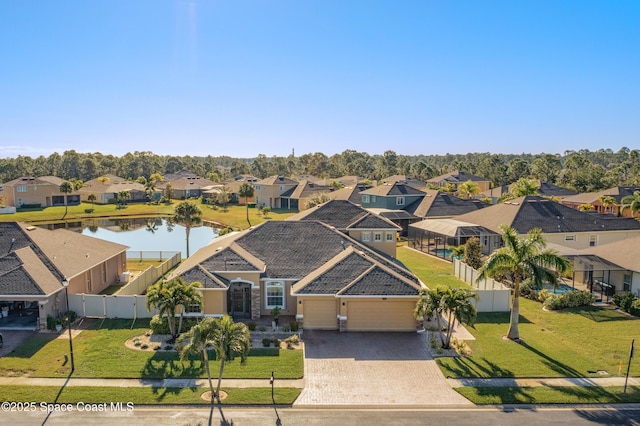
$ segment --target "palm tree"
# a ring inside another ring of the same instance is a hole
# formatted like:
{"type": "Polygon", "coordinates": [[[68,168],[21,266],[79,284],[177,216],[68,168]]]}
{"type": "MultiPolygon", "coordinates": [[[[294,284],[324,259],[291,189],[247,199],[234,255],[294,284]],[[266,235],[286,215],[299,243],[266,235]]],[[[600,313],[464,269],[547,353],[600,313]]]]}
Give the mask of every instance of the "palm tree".
{"type": "Polygon", "coordinates": [[[66,180],[61,183],[59,189],[61,193],[65,194],[65,212],[62,219],[64,219],[68,212],[68,195],[79,189],[83,186],[83,182],[81,180],[71,179],[70,180],[66,180]]]}
{"type": "Polygon", "coordinates": [[[602,195],[598,197],[602,206],[604,210],[603,214],[604,213],[611,213],[611,207],[615,205],[616,205],[616,201],[614,197],[606,195],[602,195]]]}
{"type": "Polygon", "coordinates": [[[130,196],[130,192],[126,190],[122,190],[124,191],[119,191],[117,195],[117,201],[120,207],[120,208],[124,208],[124,203],[125,205],[126,201],[130,196]]]}
{"type": "Polygon", "coordinates": [[[480,192],[480,188],[478,184],[477,183],[470,180],[468,180],[458,185],[458,192],[463,195],[467,197],[466,198],[470,199],[473,195],[477,194],[480,192]]]}
{"type": "Polygon", "coordinates": [[[414,315],[418,320],[426,316],[435,316],[437,328],[440,338],[442,348],[449,348],[456,321],[461,324],[472,325],[475,321],[477,314],[475,307],[470,300],[477,298],[477,295],[470,290],[466,289],[454,289],[444,286],[438,286],[434,289],[429,289],[425,288],[420,290],[420,297],[414,310],[414,315]],[[443,335],[442,319],[443,315],[447,315],[445,332],[443,335]]]}
{"type": "Polygon", "coordinates": [[[184,281],[180,277],[169,281],[162,280],[152,285],[147,289],[146,300],[146,307],[149,312],[153,307],[157,308],[161,317],[166,314],[170,333],[174,339],[177,335],[175,325],[175,317],[179,303],[176,293],[176,288],[181,285],[184,285],[184,281]]]}
{"type": "Polygon", "coordinates": [[[203,286],[200,282],[195,281],[187,285],[182,285],[176,288],[175,296],[176,296],[178,306],[181,306],[179,321],[178,326],[176,331],[178,335],[181,333],[184,314],[191,306],[196,305],[201,306],[202,302],[202,294],[197,290],[203,286]]]}
{"type": "Polygon", "coordinates": [[[180,353],[180,359],[183,361],[187,360],[189,355],[195,352],[201,352],[203,357],[203,362],[205,366],[211,395],[212,403],[217,392],[214,391],[208,356],[208,346],[212,345],[219,324],[216,318],[208,317],[192,327],[188,332],[180,336],[177,341],[177,348],[180,353]]]}
{"type": "Polygon", "coordinates": [[[569,270],[571,265],[568,260],[560,256],[554,251],[546,248],[546,243],[543,238],[541,229],[534,229],[528,232],[526,238],[520,238],[516,230],[512,227],[502,225],[501,230],[501,235],[504,245],[492,253],[480,270],[478,281],[487,277],[508,277],[513,284],[512,308],[510,318],[510,325],[507,337],[512,340],[519,340],[520,336],[518,328],[520,284],[523,279],[531,279],[536,288],[541,288],[543,283],[547,282],[557,287],[558,282],[558,273],[563,273],[569,270]]]}
{"type": "Polygon", "coordinates": [[[629,195],[622,198],[621,202],[622,204],[620,209],[620,213],[622,213],[626,210],[629,209],[631,213],[631,217],[634,217],[640,210],[640,191],[634,191],[633,195],[629,195]]]}
{"type": "Polygon", "coordinates": [[[214,331],[211,343],[216,353],[216,359],[220,361],[220,365],[217,388],[215,395],[220,403],[220,389],[223,372],[226,360],[230,361],[239,356],[241,359],[241,364],[245,365],[250,348],[250,344],[251,340],[249,331],[246,325],[242,323],[234,323],[230,316],[226,315],[216,320],[217,326],[214,331]]]}
{"type": "Polygon", "coordinates": [[[240,196],[245,198],[246,212],[246,217],[249,227],[251,227],[251,224],[249,219],[248,204],[248,198],[253,196],[254,194],[254,189],[252,185],[247,182],[244,182],[240,187],[238,192],[239,196],[240,196]]]}
{"type": "Polygon", "coordinates": [[[538,180],[534,179],[521,178],[514,182],[511,186],[510,192],[512,193],[515,198],[519,197],[533,195],[537,195],[540,187],[540,183],[538,180]]]}
{"type": "Polygon", "coordinates": [[[186,239],[187,257],[189,257],[189,241],[190,229],[195,225],[202,223],[202,211],[195,202],[187,200],[179,203],[174,209],[175,213],[174,220],[184,225],[186,232],[186,239]]]}

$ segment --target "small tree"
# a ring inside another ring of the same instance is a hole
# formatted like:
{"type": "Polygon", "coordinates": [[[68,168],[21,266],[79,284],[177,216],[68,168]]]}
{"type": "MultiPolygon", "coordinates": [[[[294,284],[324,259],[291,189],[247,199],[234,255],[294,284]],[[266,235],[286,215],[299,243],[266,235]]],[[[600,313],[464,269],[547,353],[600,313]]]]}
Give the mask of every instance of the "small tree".
{"type": "Polygon", "coordinates": [[[511,192],[515,198],[519,197],[533,195],[537,195],[540,187],[540,182],[535,179],[519,178],[511,187],[511,192]]]}
{"type": "Polygon", "coordinates": [[[317,194],[310,198],[307,202],[307,208],[311,208],[329,201],[332,199],[328,193],[319,193],[321,194],[317,194]]]}
{"type": "Polygon", "coordinates": [[[254,194],[254,189],[252,185],[247,182],[244,182],[240,187],[238,192],[239,196],[244,197],[245,201],[246,211],[246,219],[248,223],[249,227],[251,227],[251,224],[249,219],[248,204],[248,198],[253,196],[254,194]]]}
{"type": "Polygon", "coordinates": [[[480,269],[482,265],[482,247],[479,238],[473,237],[468,239],[465,245],[464,255],[463,262],[475,269],[480,269]]]}
{"type": "Polygon", "coordinates": [[[174,192],[171,184],[169,183],[166,184],[164,191],[164,196],[167,203],[171,203],[174,195],[174,192]]]}
{"type": "Polygon", "coordinates": [[[437,327],[440,338],[441,347],[446,349],[450,348],[452,335],[455,328],[456,322],[463,324],[473,326],[477,315],[476,307],[471,303],[471,299],[476,299],[478,295],[467,289],[454,289],[443,286],[438,286],[434,289],[421,289],[419,299],[414,310],[414,315],[417,319],[421,319],[425,316],[435,316],[437,327]],[[446,325],[444,334],[443,335],[442,316],[446,316],[446,325]]]}
{"type": "Polygon", "coordinates": [[[251,342],[250,333],[246,325],[242,323],[235,323],[230,316],[226,315],[223,317],[215,320],[218,326],[214,329],[213,337],[211,343],[216,353],[216,358],[220,363],[218,382],[215,396],[220,403],[220,392],[221,382],[226,360],[230,361],[237,357],[241,357],[241,364],[245,365],[250,348],[251,342]]]}
{"type": "Polygon", "coordinates": [[[192,227],[201,223],[202,219],[202,211],[194,201],[185,200],[176,205],[174,210],[175,214],[174,219],[175,221],[184,225],[186,233],[186,239],[187,257],[189,257],[189,241],[190,231],[192,227]]]}
{"type": "Polygon", "coordinates": [[[633,195],[626,196],[621,200],[622,204],[620,209],[620,213],[622,213],[627,209],[631,212],[631,217],[634,217],[640,210],[640,191],[634,191],[633,195]]]}
{"type": "Polygon", "coordinates": [[[614,197],[606,195],[600,195],[599,199],[604,210],[603,213],[611,213],[611,207],[615,206],[616,205],[616,201],[614,197]]]}
{"type": "Polygon", "coordinates": [[[96,196],[92,193],[87,196],[87,199],[90,203],[94,204],[96,200],[96,196]]]}
{"type": "Polygon", "coordinates": [[[477,183],[470,180],[468,180],[458,185],[458,190],[459,194],[463,195],[464,197],[469,199],[480,192],[480,188],[477,183]]]}
{"type": "Polygon", "coordinates": [[[213,344],[216,333],[218,327],[218,323],[216,319],[208,316],[199,323],[195,325],[186,333],[180,336],[177,341],[177,349],[180,353],[180,359],[185,362],[190,354],[199,352],[202,353],[203,361],[206,370],[211,396],[211,402],[214,401],[216,394],[213,387],[208,351],[208,347],[213,344]]]}
{"type": "Polygon", "coordinates": [[[595,208],[592,204],[588,203],[583,203],[578,206],[579,211],[594,211],[595,209],[595,208]]]}
{"type": "Polygon", "coordinates": [[[68,212],[68,196],[83,186],[83,181],[75,179],[71,179],[69,180],[63,181],[60,185],[59,189],[61,193],[65,194],[65,212],[62,219],[65,218],[68,212]]]}
{"type": "Polygon", "coordinates": [[[149,312],[153,306],[159,311],[160,317],[166,315],[171,336],[175,339],[179,335],[182,322],[182,314],[191,304],[200,304],[202,299],[200,294],[195,290],[203,285],[198,282],[193,282],[187,285],[182,278],[178,277],[168,281],[163,280],[147,288],[146,301],[146,307],[149,312]],[[180,307],[181,311],[180,327],[176,328],[176,315],[180,307]]]}

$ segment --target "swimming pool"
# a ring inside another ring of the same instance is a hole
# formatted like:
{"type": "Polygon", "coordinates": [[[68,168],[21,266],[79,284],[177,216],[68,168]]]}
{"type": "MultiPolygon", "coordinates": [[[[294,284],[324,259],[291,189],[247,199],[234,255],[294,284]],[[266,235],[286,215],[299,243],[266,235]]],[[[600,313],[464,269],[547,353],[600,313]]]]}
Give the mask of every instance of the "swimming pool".
{"type": "Polygon", "coordinates": [[[434,254],[439,257],[450,258],[452,253],[450,249],[443,249],[439,248],[434,250],[434,254]]]}
{"type": "Polygon", "coordinates": [[[568,285],[564,284],[559,284],[559,286],[558,287],[554,289],[554,287],[550,285],[544,285],[543,287],[553,293],[557,294],[561,294],[566,293],[571,291],[575,291],[576,290],[572,287],[568,285]]]}

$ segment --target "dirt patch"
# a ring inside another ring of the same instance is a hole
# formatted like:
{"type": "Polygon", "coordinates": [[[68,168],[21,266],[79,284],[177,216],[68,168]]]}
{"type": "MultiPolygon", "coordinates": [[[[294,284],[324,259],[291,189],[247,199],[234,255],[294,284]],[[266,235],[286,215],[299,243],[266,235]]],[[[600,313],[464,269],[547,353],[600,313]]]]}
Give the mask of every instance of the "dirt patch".
{"type": "Polygon", "coordinates": [[[161,335],[153,334],[150,330],[147,333],[132,337],[125,341],[125,346],[130,349],[144,351],[176,351],[174,342],[171,342],[171,335],[161,335]]]}
{"type": "MultiPolygon", "coordinates": [[[[202,394],[201,395],[201,399],[208,402],[211,402],[211,391],[207,391],[202,394]]],[[[221,401],[226,399],[228,395],[227,393],[221,390],[220,393],[220,399],[221,401]]]]}

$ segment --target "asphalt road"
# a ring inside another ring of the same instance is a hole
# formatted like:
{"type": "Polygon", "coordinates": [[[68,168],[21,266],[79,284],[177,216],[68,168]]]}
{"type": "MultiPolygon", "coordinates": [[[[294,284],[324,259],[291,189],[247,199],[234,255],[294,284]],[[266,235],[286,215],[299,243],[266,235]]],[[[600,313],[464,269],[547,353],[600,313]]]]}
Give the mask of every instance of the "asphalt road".
{"type": "Polygon", "coordinates": [[[260,425],[333,425],[454,425],[458,426],[501,425],[517,425],[521,426],[536,425],[640,425],[640,405],[620,406],[585,407],[573,406],[555,407],[547,406],[493,407],[461,409],[418,409],[414,410],[338,409],[308,409],[261,407],[253,408],[183,407],[135,407],[130,411],[115,411],[97,412],[72,410],[68,413],[53,412],[48,415],[46,411],[16,412],[0,412],[0,424],[16,426],[25,425],[61,425],[80,424],[84,426],[101,425],[203,425],[229,426],[260,425]]]}

